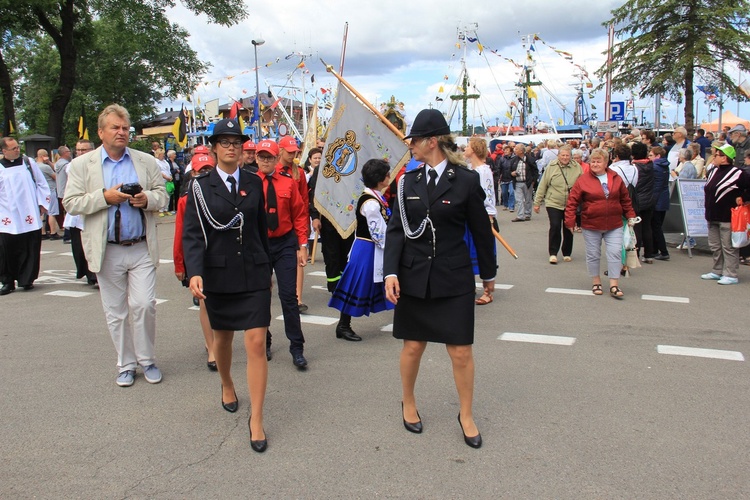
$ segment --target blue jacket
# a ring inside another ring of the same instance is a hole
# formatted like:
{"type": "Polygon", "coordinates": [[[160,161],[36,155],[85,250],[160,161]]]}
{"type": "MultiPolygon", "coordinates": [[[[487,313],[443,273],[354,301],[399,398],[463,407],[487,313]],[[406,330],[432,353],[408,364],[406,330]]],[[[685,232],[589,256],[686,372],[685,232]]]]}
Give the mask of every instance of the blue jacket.
{"type": "Polygon", "coordinates": [[[653,191],[656,202],[654,209],[656,211],[667,211],[670,205],[669,200],[669,161],[665,158],[659,158],[653,161],[653,191]]]}

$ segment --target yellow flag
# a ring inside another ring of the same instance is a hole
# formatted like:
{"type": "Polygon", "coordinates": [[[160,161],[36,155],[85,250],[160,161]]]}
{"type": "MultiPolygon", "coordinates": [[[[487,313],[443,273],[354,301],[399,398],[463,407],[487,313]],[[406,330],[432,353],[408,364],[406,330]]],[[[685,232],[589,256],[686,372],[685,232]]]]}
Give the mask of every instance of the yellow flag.
{"type": "Polygon", "coordinates": [[[536,93],[533,89],[534,88],[530,86],[528,87],[527,88],[527,92],[529,99],[538,99],[538,97],[536,93]]]}

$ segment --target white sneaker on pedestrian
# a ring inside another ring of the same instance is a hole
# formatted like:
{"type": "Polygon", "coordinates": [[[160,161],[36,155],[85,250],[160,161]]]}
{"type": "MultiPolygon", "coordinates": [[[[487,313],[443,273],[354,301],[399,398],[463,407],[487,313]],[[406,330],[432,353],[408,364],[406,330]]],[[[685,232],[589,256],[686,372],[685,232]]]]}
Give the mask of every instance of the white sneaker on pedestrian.
{"type": "Polygon", "coordinates": [[[725,276],[723,276],[716,282],[720,285],[731,285],[738,284],[738,278],[734,278],[725,276]]]}
{"type": "Polygon", "coordinates": [[[701,275],[701,279],[706,280],[719,280],[723,277],[713,272],[712,272],[701,275]]]}

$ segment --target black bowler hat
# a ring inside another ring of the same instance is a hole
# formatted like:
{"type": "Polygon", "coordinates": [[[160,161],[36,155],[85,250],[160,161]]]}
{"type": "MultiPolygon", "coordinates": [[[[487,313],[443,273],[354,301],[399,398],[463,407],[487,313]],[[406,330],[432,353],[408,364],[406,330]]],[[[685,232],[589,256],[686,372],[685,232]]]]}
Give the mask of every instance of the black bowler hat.
{"type": "Polygon", "coordinates": [[[242,139],[243,143],[249,140],[249,136],[245,135],[240,128],[240,126],[236,120],[232,119],[223,119],[217,123],[214,127],[212,135],[209,138],[209,143],[214,144],[219,136],[237,136],[242,139]]]}
{"type": "Polygon", "coordinates": [[[416,137],[428,137],[450,135],[450,128],[441,112],[436,109],[424,109],[418,113],[413,123],[410,133],[405,139],[416,137]]]}

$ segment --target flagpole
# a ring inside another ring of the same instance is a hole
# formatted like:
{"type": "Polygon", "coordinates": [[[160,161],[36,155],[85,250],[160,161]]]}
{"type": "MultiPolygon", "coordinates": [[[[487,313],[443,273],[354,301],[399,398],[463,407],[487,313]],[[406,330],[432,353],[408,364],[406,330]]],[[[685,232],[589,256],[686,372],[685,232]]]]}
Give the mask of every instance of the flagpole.
{"type": "Polygon", "coordinates": [[[343,85],[356,97],[374,114],[380,119],[382,123],[388,127],[396,136],[403,140],[405,135],[388,120],[371,104],[342,77],[335,71],[331,65],[328,65],[321,57],[320,61],[326,66],[326,71],[332,74],[337,78],[342,85],[343,85]]]}

